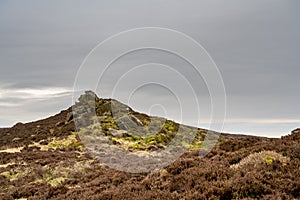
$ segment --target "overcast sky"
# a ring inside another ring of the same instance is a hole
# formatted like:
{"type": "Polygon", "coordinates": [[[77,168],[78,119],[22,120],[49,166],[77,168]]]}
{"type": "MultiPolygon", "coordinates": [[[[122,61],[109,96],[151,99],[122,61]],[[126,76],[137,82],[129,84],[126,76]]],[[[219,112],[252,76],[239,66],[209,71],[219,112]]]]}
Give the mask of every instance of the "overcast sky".
{"type": "MultiPolygon", "coordinates": [[[[23,1],[1,0],[0,8],[0,127],[7,127],[19,122],[28,122],[55,114],[72,105],[72,91],[76,74],[85,57],[98,43],[115,34],[132,28],[153,26],[173,29],[189,35],[202,45],[209,53],[217,65],[223,78],[227,96],[227,115],[224,132],[241,133],[278,137],[286,134],[300,125],[299,86],[300,62],[300,16],[299,12],[300,2],[296,0],[233,0],[181,1],[177,0],[151,1],[139,0],[121,1],[54,1],[23,1]]],[[[139,88],[128,101],[130,78],[120,88],[115,97],[140,111],[156,115],[163,114],[172,119],[180,122],[178,104],[172,100],[170,91],[155,86],[139,88]],[[162,110],[159,104],[166,107],[167,112],[162,110]]],[[[120,72],[121,66],[132,66],[145,63],[156,62],[179,68],[188,74],[188,64],[168,54],[161,52],[146,50],[131,54],[115,63],[107,74],[106,81],[97,92],[101,96],[106,96],[106,92],[113,87],[109,83],[111,75],[120,72]]],[[[180,121],[193,125],[198,120],[193,117],[186,117],[180,121]]],[[[164,73],[158,74],[154,71],[146,73],[145,77],[165,77],[164,73]]],[[[207,90],[200,83],[198,95],[205,97],[207,90]]],[[[203,99],[201,106],[204,113],[208,112],[206,108],[207,99],[203,99]]],[[[178,95],[187,100],[193,97],[187,92],[178,95]]]]}

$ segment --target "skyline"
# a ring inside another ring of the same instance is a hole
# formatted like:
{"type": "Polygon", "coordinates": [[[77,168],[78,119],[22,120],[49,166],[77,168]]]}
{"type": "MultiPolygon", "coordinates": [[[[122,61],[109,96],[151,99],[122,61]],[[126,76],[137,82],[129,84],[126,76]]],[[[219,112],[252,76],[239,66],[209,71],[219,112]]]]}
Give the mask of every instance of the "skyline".
{"type": "MultiPolygon", "coordinates": [[[[50,1],[40,2],[32,1],[22,2],[4,1],[0,2],[0,127],[11,126],[19,121],[26,122],[44,118],[57,113],[72,105],[72,92],[76,74],[85,57],[98,43],[115,34],[132,28],[149,26],[164,27],[177,30],[190,36],[204,46],[218,66],[225,85],[227,98],[227,115],[224,132],[250,134],[277,137],[288,134],[292,130],[300,126],[300,109],[297,105],[300,98],[299,89],[300,82],[299,51],[300,37],[299,14],[296,9],[300,2],[289,0],[285,1],[273,0],[240,2],[235,0],[225,2],[217,1],[204,2],[190,1],[184,3],[177,1],[156,1],[108,2],[60,1],[50,1]]],[[[120,73],[120,69],[126,65],[132,66],[153,61],[164,63],[182,70],[188,69],[187,65],[169,55],[148,51],[143,51],[133,55],[129,55],[112,66],[112,71],[106,77],[107,84],[120,73]]],[[[132,108],[149,114],[149,105],[154,102],[147,99],[154,96],[162,104],[171,100],[164,91],[153,88],[144,88],[128,103],[132,108]]],[[[206,109],[207,101],[207,92],[204,84],[199,86],[197,94],[203,98],[204,117],[209,114],[206,109]]],[[[125,103],[127,95],[126,87],[131,84],[124,82],[124,88],[120,88],[116,98],[125,103]]],[[[178,121],[175,103],[167,109],[175,112],[166,117],[178,121]]],[[[195,119],[186,118],[182,122],[191,125],[195,124],[195,119]]],[[[97,92],[100,97],[107,97],[107,91],[103,90],[97,92]]],[[[182,91],[179,96],[185,97],[187,102],[190,96],[182,91]]],[[[154,114],[164,114],[159,108],[154,114]]],[[[159,76],[156,74],[147,74],[147,76],[159,76]]],[[[105,87],[108,91],[110,86],[105,87]]]]}

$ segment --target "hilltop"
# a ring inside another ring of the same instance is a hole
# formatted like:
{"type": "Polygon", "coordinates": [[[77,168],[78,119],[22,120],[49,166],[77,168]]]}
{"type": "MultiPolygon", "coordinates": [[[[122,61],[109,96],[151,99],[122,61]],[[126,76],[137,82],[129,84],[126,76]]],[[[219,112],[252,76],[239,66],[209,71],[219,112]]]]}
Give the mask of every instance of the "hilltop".
{"type": "Polygon", "coordinates": [[[97,97],[95,93],[88,91],[80,97],[75,105],[49,118],[25,124],[19,123],[10,128],[0,128],[0,199],[18,199],[22,198],[33,199],[296,199],[300,198],[300,129],[296,129],[290,134],[279,139],[216,133],[212,132],[215,136],[220,136],[216,145],[205,157],[199,157],[199,151],[209,130],[182,125],[167,119],[149,116],[135,111],[126,105],[114,99],[105,99],[97,97]],[[121,148],[126,151],[138,154],[149,153],[164,149],[174,139],[179,131],[183,138],[188,134],[193,134],[193,140],[188,143],[179,143],[186,148],[186,152],[175,161],[164,168],[142,173],[129,173],[111,168],[96,158],[93,152],[99,144],[87,147],[86,138],[91,141],[104,136],[112,147],[121,148]],[[99,122],[95,127],[95,121],[99,122]]]}

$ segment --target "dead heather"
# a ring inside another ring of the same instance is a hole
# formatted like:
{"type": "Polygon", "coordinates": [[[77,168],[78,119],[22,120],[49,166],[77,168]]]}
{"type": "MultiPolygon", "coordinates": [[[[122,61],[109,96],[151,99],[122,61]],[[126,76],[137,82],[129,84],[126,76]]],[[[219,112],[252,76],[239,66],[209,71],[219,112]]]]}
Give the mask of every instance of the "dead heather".
{"type": "Polygon", "coordinates": [[[222,134],[216,146],[204,157],[199,157],[199,149],[204,146],[203,139],[208,135],[206,130],[180,125],[175,122],[161,118],[148,116],[144,114],[136,112],[122,103],[109,99],[101,99],[88,93],[81,97],[80,101],[88,102],[95,98],[97,116],[84,116],[86,127],[80,130],[75,129],[74,118],[71,107],[56,115],[43,120],[25,124],[19,123],[11,128],[0,129],[0,199],[224,199],[300,199],[300,130],[298,129],[288,135],[278,139],[222,134]],[[81,134],[92,138],[101,135],[107,137],[113,144],[130,151],[154,151],[168,145],[174,138],[180,127],[182,135],[192,133],[196,136],[191,145],[183,143],[190,149],[176,161],[163,169],[154,170],[148,173],[132,174],[114,170],[109,168],[94,158],[86,149],[80,138],[81,134]],[[124,122],[133,122],[140,128],[136,129],[149,134],[139,134],[124,122]],[[99,126],[93,124],[94,120],[102,122],[99,126]],[[115,107],[113,114],[110,108],[113,103],[115,107]],[[126,115],[130,120],[125,119],[126,115]]]}

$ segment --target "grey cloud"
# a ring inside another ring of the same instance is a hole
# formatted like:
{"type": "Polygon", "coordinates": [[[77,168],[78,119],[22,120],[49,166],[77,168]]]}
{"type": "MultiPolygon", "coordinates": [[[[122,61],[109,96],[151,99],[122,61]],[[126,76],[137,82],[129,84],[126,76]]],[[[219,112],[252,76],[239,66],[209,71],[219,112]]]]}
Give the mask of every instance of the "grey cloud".
{"type": "MultiPolygon", "coordinates": [[[[300,81],[298,77],[300,73],[299,60],[300,29],[299,22],[298,1],[288,0],[266,0],[242,1],[238,0],[220,1],[143,1],[139,0],[129,1],[34,1],[30,0],[25,2],[19,1],[0,1],[0,77],[1,87],[13,91],[24,88],[38,89],[51,87],[62,88],[72,88],[77,70],[85,57],[93,47],[111,35],[131,28],[147,26],[159,26],[175,29],[191,36],[204,46],[212,56],[219,68],[224,80],[228,97],[228,117],[233,118],[299,118],[300,111],[297,105],[300,98],[299,89],[300,81]]],[[[43,101],[21,101],[15,96],[0,96],[0,112],[5,114],[1,114],[0,125],[6,126],[22,120],[27,121],[52,114],[71,104],[71,96],[54,97],[50,104],[43,101]]],[[[172,66],[188,77],[191,82],[196,83],[197,95],[207,97],[208,93],[201,77],[194,76],[189,66],[181,60],[165,54],[154,53],[148,51],[125,57],[115,64],[105,77],[104,91],[99,91],[100,95],[109,92],[118,74],[121,74],[133,65],[156,61],[172,66]]],[[[261,125],[253,129],[249,126],[240,126],[231,124],[226,128],[231,131],[244,132],[246,127],[255,132],[267,132],[261,125]]],[[[168,100],[165,94],[148,88],[138,95],[157,94],[156,98],[162,102],[168,100]]],[[[138,108],[142,111],[147,109],[141,101],[133,101],[132,106],[138,108]]],[[[275,129],[285,132],[293,127],[287,125],[283,125],[275,129]]],[[[181,95],[188,99],[192,97],[183,90],[181,95]]],[[[123,90],[119,98],[125,97],[128,91],[123,90]]],[[[207,101],[203,100],[202,108],[207,105],[207,101]]],[[[192,124],[193,119],[185,119],[192,124]]],[[[176,111],[176,105],[171,105],[176,111]]],[[[203,112],[207,114],[209,109],[203,112]]]]}

